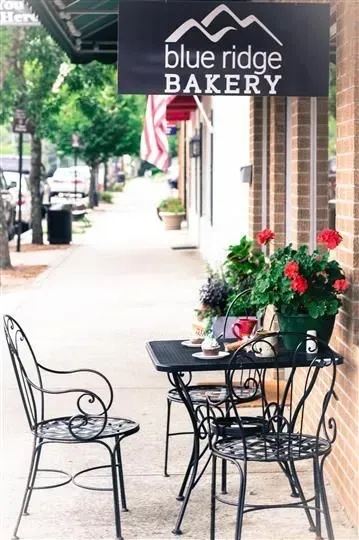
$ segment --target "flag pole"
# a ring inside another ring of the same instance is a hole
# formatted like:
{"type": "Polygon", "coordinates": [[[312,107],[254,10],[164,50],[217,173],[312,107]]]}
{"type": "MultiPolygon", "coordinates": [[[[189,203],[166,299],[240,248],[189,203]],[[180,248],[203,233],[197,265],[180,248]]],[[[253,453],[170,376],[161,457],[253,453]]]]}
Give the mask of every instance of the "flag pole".
{"type": "Polygon", "coordinates": [[[203,107],[202,103],[197,95],[195,95],[193,96],[196,103],[200,112],[201,116],[205,122],[210,133],[213,134],[213,126],[203,107]]]}

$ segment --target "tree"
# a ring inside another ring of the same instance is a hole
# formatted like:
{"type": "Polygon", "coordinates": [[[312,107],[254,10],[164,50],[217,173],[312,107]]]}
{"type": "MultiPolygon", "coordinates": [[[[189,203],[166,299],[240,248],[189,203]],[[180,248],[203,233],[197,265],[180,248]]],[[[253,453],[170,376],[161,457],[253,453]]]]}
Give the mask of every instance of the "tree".
{"type": "Polygon", "coordinates": [[[66,56],[43,28],[0,28],[1,38],[0,71],[1,75],[0,100],[3,106],[0,111],[0,122],[5,123],[12,118],[16,107],[23,108],[29,121],[28,125],[31,136],[31,168],[30,179],[32,202],[32,242],[36,244],[43,244],[40,183],[41,179],[42,139],[48,132],[50,119],[58,110],[60,103],[59,96],[51,91],[58,76],[60,67],[66,56]]]}
{"type": "Polygon", "coordinates": [[[102,65],[94,62],[87,65],[75,67],[67,77],[60,91],[62,101],[62,105],[55,121],[56,126],[52,131],[52,138],[62,152],[66,155],[71,155],[73,151],[71,144],[71,134],[77,131],[80,135],[83,145],[80,151],[81,158],[91,167],[90,202],[90,208],[94,206],[94,199],[97,169],[101,163],[107,163],[110,157],[126,154],[138,154],[139,150],[144,110],[144,98],[140,96],[116,96],[116,70],[114,66],[102,65]]]}

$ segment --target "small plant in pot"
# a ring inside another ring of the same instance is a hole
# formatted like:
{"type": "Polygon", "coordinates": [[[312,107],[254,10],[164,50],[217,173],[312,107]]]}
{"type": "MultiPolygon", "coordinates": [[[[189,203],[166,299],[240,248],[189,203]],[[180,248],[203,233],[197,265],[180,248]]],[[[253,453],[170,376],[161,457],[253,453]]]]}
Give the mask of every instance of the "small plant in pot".
{"type": "MultiPolygon", "coordinates": [[[[252,300],[257,306],[259,310],[263,310],[269,305],[273,305],[276,310],[279,325],[281,332],[306,333],[311,330],[316,331],[318,338],[328,343],[331,337],[336,317],[342,302],[340,296],[349,286],[343,271],[338,262],[330,258],[330,250],[338,246],[342,239],[338,231],[327,229],[318,235],[318,242],[326,245],[327,251],[317,249],[310,253],[307,246],[303,245],[296,249],[290,244],[275,251],[270,258],[268,265],[257,275],[252,291],[252,300]]],[[[293,351],[303,339],[296,336],[285,336],[285,346],[293,351]]],[[[259,243],[266,245],[275,235],[272,231],[266,229],[257,236],[259,243]]]]}
{"type": "Polygon", "coordinates": [[[222,275],[211,270],[209,270],[209,275],[206,281],[201,287],[199,292],[199,296],[201,307],[197,312],[199,318],[207,320],[206,331],[207,334],[212,333],[214,320],[224,316],[227,310],[228,300],[231,290],[228,284],[222,275]]]}
{"type": "Polygon", "coordinates": [[[179,198],[168,198],[161,201],[157,209],[159,218],[163,221],[166,230],[180,230],[182,221],[185,219],[185,210],[179,198]]]}

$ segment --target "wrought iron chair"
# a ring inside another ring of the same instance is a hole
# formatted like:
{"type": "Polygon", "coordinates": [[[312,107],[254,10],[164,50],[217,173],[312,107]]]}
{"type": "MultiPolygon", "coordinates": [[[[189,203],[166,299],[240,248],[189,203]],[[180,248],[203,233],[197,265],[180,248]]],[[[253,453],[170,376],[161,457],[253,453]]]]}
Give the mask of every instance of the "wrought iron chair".
{"type": "MultiPolygon", "coordinates": [[[[189,395],[195,408],[199,406],[207,404],[207,398],[216,403],[225,409],[229,406],[226,383],[221,384],[215,383],[211,383],[192,385],[192,374],[186,374],[187,378],[186,384],[189,395]]],[[[172,403],[176,403],[183,404],[182,400],[170,376],[168,376],[170,384],[173,388],[170,388],[167,395],[167,407],[164,464],[164,476],[168,477],[169,438],[173,436],[193,434],[193,431],[170,432],[171,410],[172,403]]],[[[237,390],[237,395],[241,397],[242,402],[255,400],[259,396],[253,397],[251,389],[245,386],[245,379],[251,380],[250,372],[246,377],[242,377],[242,381],[238,381],[237,390]]],[[[220,338],[225,337],[229,318],[236,303],[251,292],[249,289],[236,295],[227,310],[222,331],[217,337],[220,338]]],[[[182,500],[187,478],[190,471],[187,469],[177,500],[182,500]]],[[[222,473],[222,492],[226,493],[226,465],[224,461],[222,473]]]]}
{"type": "MultiPolygon", "coordinates": [[[[230,403],[230,415],[226,419],[215,403],[208,399],[206,419],[209,444],[212,455],[211,517],[210,526],[210,540],[215,540],[216,501],[237,506],[235,540],[241,540],[244,513],[267,508],[299,508],[304,509],[311,531],[315,533],[317,540],[322,538],[321,516],[323,513],[329,540],[334,540],[333,530],[324,482],[324,462],[330,453],[336,437],[336,424],[334,419],[327,416],[328,407],[332,396],[337,400],[334,390],[338,357],[325,343],[313,338],[302,335],[300,343],[295,351],[285,351],[281,346],[278,350],[263,338],[254,340],[247,346],[236,351],[231,360],[231,367],[227,373],[228,392],[230,403]],[[276,401],[267,402],[265,392],[265,383],[268,369],[258,370],[255,380],[260,382],[260,390],[253,386],[253,394],[259,392],[261,399],[261,415],[252,419],[252,423],[248,426],[248,419],[241,416],[237,400],[241,400],[236,391],[236,376],[241,376],[243,366],[252,365],[255,372],[256,355],[251,348],[253,344],[257,353],[263,346],[272,348],[271,368],[275,369],[278,385],[282,354],[290,355],[290,366],[283,395],[278,388],[276,401]],[[285,504],[245,504],[247,476],[247,465],[251,462],[275,462],[279,464],[298,494],[299,498],[298,502],[285,504]],[[240,477],[240,485],[237,503],[217,494],[216,487],[217,458],[233,463],[237,467],[240,477]],[[314,494],[308,499],[304,494],[295,466],[298,460],[313,460],[314,494]],[[297,371],[302,366],[306,371],[304,376],[297,371]],[[325,387],[324,395],[318,407],[319,399],[325,387]],[[309,408],[311,401],[315,408],[309,408]]],[[[280,341],[283,334],[278,334],[280,341]]]]}
{"type": "Polygon", "coordinates": [[[17,382],[28,422],[34,438],[29,473],[18,519],[15,526],[13,537],[15,540],[22,516],[27,515],[31,497],[34,490],[62,486],[71,482],[80,487],[102,491],[113,491],[113,496],[116,532],[116,539],[122,539],[119,500],[120,493],[123,512],[127,510],[120,445],[123,439],[139,431],[139,425],[132,420],[108,416],[113,400],[113,389],[107,378],[99,372],[91,369],[79,369],[68,371],[61,371],[48,368],[38,362],[31,345],[20,325],[10,315],[4,315],[4,326],[6,338],[17,382]],[[98,443],[109,452],[110,464],[83,470],[72,476],[63,471],[50,470],[66,477],[64,480],[50,486],[35,486],[37,472],[46,470],[39,468],[40,455],[44,446],[51,443],[74,444],[98,443]],[[80,374],[78,373],[91,374],[100,379],[100,383],[105,383],[108,396],[104,399],[90,389],[78,388],[55,390],[46,388],[43,384],[43,377],[47,374],[61,375],[80,374]],[[48,418],[45,414],[45,396],[58,395],[70,394],[76,396],[75,406],[78,410],[71,416],[48,418]],[[84,473],[105,468],[111,468],[112,488],[83,486],[78,479],[84,473]]]}

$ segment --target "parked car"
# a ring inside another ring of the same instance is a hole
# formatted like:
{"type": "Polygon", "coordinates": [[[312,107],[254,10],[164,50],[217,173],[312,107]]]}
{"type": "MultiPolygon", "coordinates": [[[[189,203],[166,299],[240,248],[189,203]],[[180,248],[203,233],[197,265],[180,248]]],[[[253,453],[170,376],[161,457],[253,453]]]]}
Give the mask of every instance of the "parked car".
{"type": "Polygon", "coordinates": [[[6,222],[7,223],[8,237],[11,241],[15,234],[15,219],[16,207],[15,202],[11,193],[7,187],[6,181],[2,170],[0,168],[0,190],[4,205],[6,222]]]}
{"type": "MultiPolygon", "coordinates": [[[[31,226],[31,194],[28,175],[22,175],[21,190],[21,213],[22,231],[28,230],[31,226]]],[[[7,186],[12,195],[16,205],[16,209],[15,222],[17,227],[19,221],[20,214],[19,205],[19,187],[20,177],[19,173],[10,171],[5,171],[3,172],[7,186]]]]}
{"type": "Polygon", "coordinates": [[[83,166],[77,166],[79,167],[57,168],[52,177],[48,179],[50,189],[51,197],[56,196],[73,197],[76,191],[77,196],[85,197],[89,195],[90,181],[90,171],[89,167],[83,166]]]}

